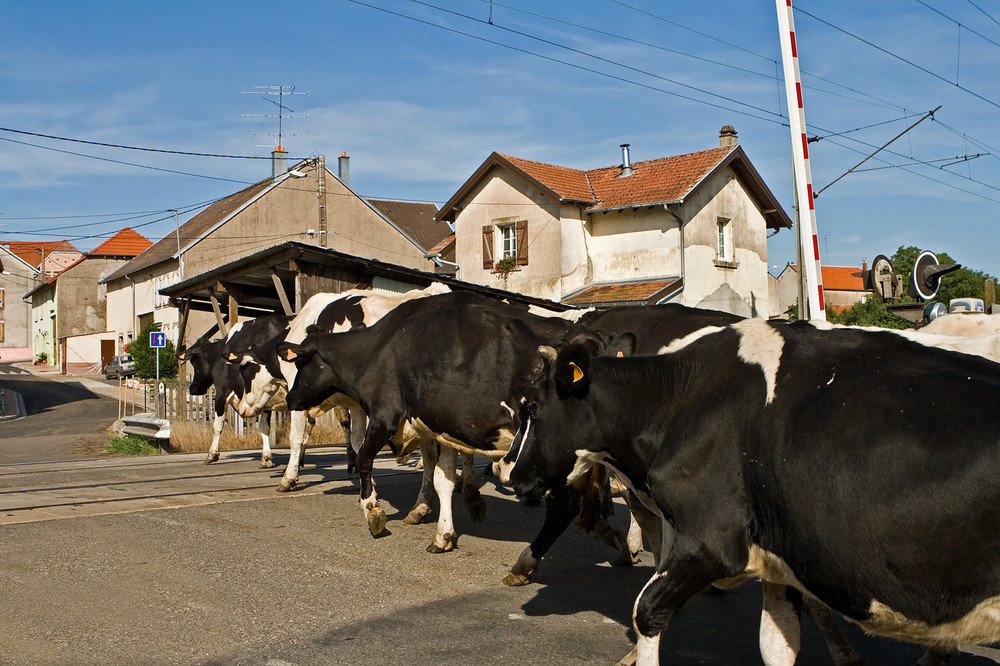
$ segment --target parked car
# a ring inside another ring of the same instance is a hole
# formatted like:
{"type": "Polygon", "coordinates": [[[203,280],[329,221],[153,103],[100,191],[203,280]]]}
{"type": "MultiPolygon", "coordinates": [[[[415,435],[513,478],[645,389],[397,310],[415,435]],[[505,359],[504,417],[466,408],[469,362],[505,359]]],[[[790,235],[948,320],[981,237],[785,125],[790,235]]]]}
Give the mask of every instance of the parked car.
{"type": "Polygon", "coordinates": [[[104,375],[108,379],[133,376],[136,372],[134,360],[130,354],[125,354],[117,355],[113,357],[103,371],[104,375]]]}

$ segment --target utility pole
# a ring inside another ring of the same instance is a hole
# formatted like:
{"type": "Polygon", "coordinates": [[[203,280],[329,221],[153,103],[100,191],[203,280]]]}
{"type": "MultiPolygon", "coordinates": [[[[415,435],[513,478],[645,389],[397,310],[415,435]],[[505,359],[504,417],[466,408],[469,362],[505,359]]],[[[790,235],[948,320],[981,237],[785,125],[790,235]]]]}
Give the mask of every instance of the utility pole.
{"type": "Polygon", "coordinates": [[[800,257],[800,275],[804,276],[807,288],[804,301],[800,301],[800,319],[826,320],[820,258],[804,112],[791,0],[776,0],[791,139],[794,174],[794,184],[799,210],[796,234],[800,257]]]}

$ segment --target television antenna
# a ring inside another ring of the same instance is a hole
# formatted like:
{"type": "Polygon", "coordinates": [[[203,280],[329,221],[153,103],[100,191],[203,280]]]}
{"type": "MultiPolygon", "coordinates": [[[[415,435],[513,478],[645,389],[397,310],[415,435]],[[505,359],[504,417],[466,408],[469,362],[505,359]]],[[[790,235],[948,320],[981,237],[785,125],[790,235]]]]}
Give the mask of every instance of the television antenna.
{"type": "MultiPolygon", "coordinates": [[[[260,95],[267,101],[275,105],[278,110],[277,114],[241,114],[241,117],[256,118],[278,118],[277,147],[283,147],[283,120],[287,118],[308,118],[308,116],[294,115],[294,110],[285,105],[284,97],[292,95],[309,95],[311,91],[297,92],[294,85],[288,85],[267,86],[256,86],[254,91],[242,91],[241,94],[260,95]]],[[[272,136],[276,136],[272,133],[266,133],[272,136]]]]}

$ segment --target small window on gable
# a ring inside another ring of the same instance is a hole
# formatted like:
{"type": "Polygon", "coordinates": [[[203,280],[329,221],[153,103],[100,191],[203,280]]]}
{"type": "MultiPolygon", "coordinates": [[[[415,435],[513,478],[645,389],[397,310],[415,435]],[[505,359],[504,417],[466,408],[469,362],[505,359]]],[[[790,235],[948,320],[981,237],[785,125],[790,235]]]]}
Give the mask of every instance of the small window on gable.
{"type": "Polygon", "coordinates": [[[721,261],[733,261],[732,237],[731,220],[727,218],[717,218],[717,247],[718,259],[721,261]]]}
{"type": "Polygon", "coordinates": [[[0,288],[0,310],[3,310],[5,306],[5,288],[1,287],[0,288]]]}
{"type": "Polygon", "coordinates": [[[528,264],[528,251],[527,220],[522,220],[509,222],[505,221],[495,221],[493,225],[483,225],[483,269],[493,269],[495,262],[510,258],[514,259],[517,266],[523,266],[528,264]]]}

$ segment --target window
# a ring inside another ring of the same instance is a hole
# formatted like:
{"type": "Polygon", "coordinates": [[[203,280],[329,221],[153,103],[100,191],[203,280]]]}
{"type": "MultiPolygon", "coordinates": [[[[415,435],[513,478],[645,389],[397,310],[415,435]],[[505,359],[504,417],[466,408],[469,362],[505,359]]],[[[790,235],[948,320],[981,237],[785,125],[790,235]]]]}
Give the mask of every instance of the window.
{"type": "Polygon", "coordinates": [[[0,343],[6,342],[5,341],[5,322],[4,320],[0,320],[0,343]]]}
{"type": "Polygon", "coordinates": [[[3,310],[5,306],[5,288],[1,287],[0,288],[0,310],[3,310]]]}
{"type": "Polygon", "coordinates": [[[717,224],[718,230],[718,243],[717,245],[718,259],[722,261],[729,261],[732,259],[730,245],[730,230],[729,228],[730,220],[725,218],[718,218],[717,224]]]}
{"type": "Polygon", "coordinates": [[[494,268],[495,262],[509,257],[514,259],[518,266],[528,265],[528,250],[527,221],[514,218],[495,220],[493,224],[482,226],[483,268],[489,270],[494,268]]]}

